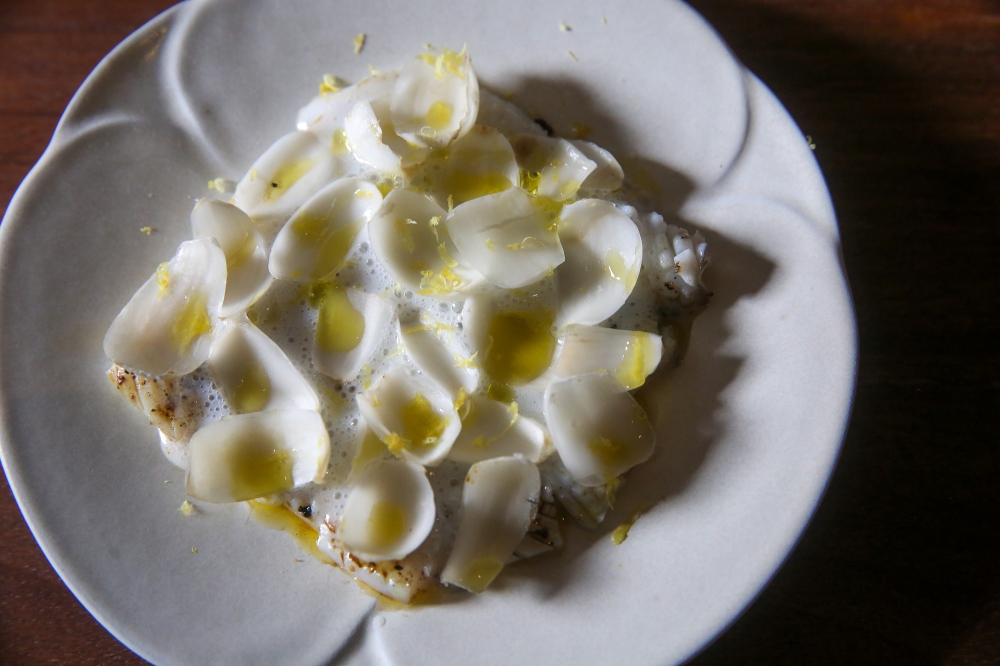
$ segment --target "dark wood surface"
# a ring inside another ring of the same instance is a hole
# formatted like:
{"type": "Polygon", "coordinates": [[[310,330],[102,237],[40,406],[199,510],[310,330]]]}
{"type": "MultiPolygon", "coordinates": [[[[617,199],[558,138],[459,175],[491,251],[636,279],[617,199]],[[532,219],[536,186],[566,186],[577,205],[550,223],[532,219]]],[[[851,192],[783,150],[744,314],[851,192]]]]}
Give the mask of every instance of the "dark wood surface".
{"type": "MultiPolygon", "coordinates": [[[[813,141],[840,219],[844,257],[856,305],[860,331],[860,364],[854,409],[842,456],[821,506],[797,548],[760,597],[728,631],[692,662],[700,666],[731,664],[935,664],[968,666],[1000,663],[1000,443],[991,410],[998,408],[998,261],[1000,230],[1000,3],[969,0],[695,0],[691,3],[713,23],[738,56],[771,87],[813,141]]],[[[86,75],[115,44],[172,3],[168,0],[0,0],[0,202],[6,203],[44,149],[63,108],[86,75]]],[[[0,664],[144,664],[96,623],[61,583],[35,544],[4,481],[0,494],[0,664]]]]}

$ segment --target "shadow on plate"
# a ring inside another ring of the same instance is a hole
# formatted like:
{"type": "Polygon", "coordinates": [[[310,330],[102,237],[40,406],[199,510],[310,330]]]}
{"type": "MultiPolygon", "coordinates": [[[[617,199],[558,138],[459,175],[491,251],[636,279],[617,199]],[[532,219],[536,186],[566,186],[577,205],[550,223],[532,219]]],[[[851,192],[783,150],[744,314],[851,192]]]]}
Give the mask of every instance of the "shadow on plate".
{"type": "MultiPolygon", "coordinates": [[[[707,308],[694,323],[692,334],[695,343],[679,367],[656,372],[636,394],[656,427],[658,442],[652,458],[625,475],[613,509],[599,527],[592,531],[569,525],[565,527],[567,545],[564,551],[511,566],[493,585],[502,587],[505,579],[529,579],[542,599],[557,596],[575,577],[573,558],[605,538],[636,509],[647,511],[684,493],[726,429],[721,396],[739,375],[745,359],[725,352],[733,334],[726,325],[727,313],[736,303],[761,291],[771,278],[775,267],[773,263],[750,249],[713,232],[706,232],[709,252],[714,261],[725,262],[728,271],[741,276],[741,281],[712,284],[710,266],[705,280],[716,291],[707,308]],[[565,558],[566,566],[552,566],[552,558],[565,558]]],[[[670,223],[685,226],[685,220],[674,218],[670,223]]]]}
{"type": "Polygon", "coordinates": [[[986,110],[996,102],[1000,15],[997,2],[855,4],[689,0],[719,31],[737,56],[767,84],[816,143],[816,152],[838,212],[846,269],[850,278],[859,327],[859,365],[854,405],[841,456],[823,501],[794,551],[750,609],[714,644],[691,662],[693,666],[744,664],[1000,664],[1000,531],[1000,493],[996,421],[998,377],[996,294],[1000,285],[995,254],[1000,247],[997,122],[986,110]],[[944,280],[924,279],[939,272],[940,240],[957,231],[963,239],[962,257],[944,280]]]}
{"type": "Polygon", "coordinates": [[[614,508],[597,529],[590,531],[568,525],[564,551],[513,565],[492,584],[498,589],[519,579],[530,580],[542,597],[555,596],[573,580],[572,558],[608,536],[637,506],[651,508],[684,492],[727,425],[721,415],[721,394],[738,376],[744,360],[723,352],[732,336],[725,323],[728,311],[738,300],[754,295],[766,286],[775,268],[773,263],[753,250],[712,231],[700,229],[678,216],[678,211],[696,187],[688,178],[667,166],[635,155],[614,115],[599,107],[585,85],[578,81],[530,77],[516,82],[511,99],[532,116],[541,126],[569,139],[580,135],[578,122],[595,129],[587,137],[618,156],[642,206],[661,212],[667,223],[705,234],[711,259],[727,266],[727,274],[740,276],[740,280],[714,285],[710,265],[705,280],[715,293],[706,310],[694,321],[693,336],[698,340],[682,365],[697,364],[695,380],[688,386],[678,385],[678,368],[658,370],[636,394],[657,429],[658,445],[650,460],[626,474],[614,508]],[[566,560],[567,566],[552,566],[554,557],[566,560]]]}

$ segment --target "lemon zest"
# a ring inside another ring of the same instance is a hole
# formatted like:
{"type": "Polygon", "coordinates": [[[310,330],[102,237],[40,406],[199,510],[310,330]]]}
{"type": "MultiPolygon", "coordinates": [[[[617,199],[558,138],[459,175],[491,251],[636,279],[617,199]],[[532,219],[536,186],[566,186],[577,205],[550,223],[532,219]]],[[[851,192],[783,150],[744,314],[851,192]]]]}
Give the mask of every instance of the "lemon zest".
{"type": "Polygon", "coordinates": [[[462,279],[452,271],[450,267],[446,266],[437,273],[431,270],[427,270],[421,271],[421,276],[420,287],[418,291],[419,295],[443,295],[452,293],[461,287],[463,283],[462,279]]]}
{"type": "Polygon", "coordinates": [[[545,245],[543,242],[532,236],[527,236],[522,241],[515,243],[510,243],[506,245],[506,249],[518,251],[517,250],[529,249],[532,247],[539,247],[544,249],[545,245]]]}
{"type": "Polygon", "coordinates": [[[339,92],[344,87],[345,83],[343,80],[336,76],[329,74],[324,74],[321,82],[319,85],[319,90],[321,94],[329,94],[339,92]]]}
{"type": "Polygon", "coordinates": [[[405,447],[405,441],[400,435],[394,432],[390,432],[385,439],[385,444],[392,454],[399,457],[402,451],[405,447]]]}
{"type": "Polygon", "coordinates": [[[519,409],[516,401],[512,401],[507,407],[507,411],[511,416],[510,420],[502,431],[490,437],[485,438],[480,434],[477,438],[473,440],[472,445],[483,450],[489,449],[493,445],[505,436],[515,424],[519,417],[519,409]]]}
{"type": "Polygon", "coordinates": [[[478,355],[478,351],[468,358],[464,358],[457,354],[453,354],[456,361],[453,367],[459,367],[469,369],[475,369],[479,367],[475,360],[478,355]]]}
{"type": "Polygon", "coordinates": [[[445,49],[440,53],[435,55],[428,53],[420,54],[416,57],[434,68],[435,78],[441,81],[446,73],[461,78],[465,78],[462,68],[465,62],[466,48],[464,45],[460,53],[449,49],[445,49]]]}
{"type": "Polygon", "coordinates": [[[460,387],[458,394],[453,404],[456,412],[462,408],[465,403],[468,396],[466,391],[464,387],[460,387]]]}
{"type": "Polygon", "coordinates": [[[163,297],[169,289],[170,275],[167,262],[162,262],[157,268],[155,273],[156,281],[158,285],[158,289],[157,298],[163,298],[163,297]]]}

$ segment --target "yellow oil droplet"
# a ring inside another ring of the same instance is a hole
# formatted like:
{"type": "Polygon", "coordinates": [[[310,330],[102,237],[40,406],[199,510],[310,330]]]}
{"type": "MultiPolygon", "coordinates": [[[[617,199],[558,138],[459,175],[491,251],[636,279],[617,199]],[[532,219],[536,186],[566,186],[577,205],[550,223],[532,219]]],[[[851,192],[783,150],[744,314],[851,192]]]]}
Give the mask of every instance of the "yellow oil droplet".
{"type": "Polygon", "coordinates": [[[526,169],[519,169],[519,184],[521,188],[532,194],[536,194],[541,180],[541,174],[537,171],[530,171],[526,169]]]}
{"type": "Polygon", "coordinates": [[[567,199],[560,201],[556,201],[548,197],[542,196],[536,196],[532,201],[533,204],[547,215],[549,220],[549,230],[554,231],[558,228],[558,221],[563,208],[573,201],[571,199],[567,199]]]}
{"type": "Polygon", "coordinates": [[[604,495],[606,501],[610,507],[614,506],[617,496],[617,492],[621,482],[620,477],[615,477],[607,481],[604,487],[604,495]]]}
{"type": "Polygon", "coordinates": [[[286,505],[274,505],[251,500],[247,502],[251,511],[251,515],[257,522],[271,529],[285,532],[291,536],[299,548],[317,560],[329,564],[333,564],[332,560],[317,547],[319,534],[313,527],[286,505]]]}
{"type": "Polygon", "coordinates": [[[206,305],[207,297],[204,293],[199,291],[188,296],[183,307],[171,325],[171,336],[176,349],[181,353],[186,352],[195,341],[202,336],[210,333],[212,328],[206,305]]]}
{"type": "Polygon", "coordinates": [[[565,198],[572,196],[579,190],[582,184],[581,181],[570,180],[560,184],[559,191],[562,197],[565,198]]]}
{"type": "Polygon", "coordinates": [[[460,586],[475,593],[481,593],[486,589],[503,569],[503,562],[496,557],[485,556],[471,560],[457,581],[460,586]]]}
{"type": "Polygon", "coordinates": [[[317,383],[316,388],[325,396],[328,401],[330,409],[335,413],[337,413],[342,409],[349,404],[339,391],[333,389],[322,383],[317,383]]]}
{"type": "Polygon", "coordinates": [[[254,433],[230,452],[228,462],[231,474],[231,487],[234,501],[243,501],[258,498],[287,490],[293,487],[292,469],[293,463],[290,453],[279,448],[279,442],[264,433],[254,433]]]}
{"type": "Polygon", "coordinates": [[[300,213],[291,224],[291,231],[300,243],[318,249],[310,279],[321,280],[335,273],[342,265],[361,227],[358,223],[335,224],[334,219],[340,213],[335,209],[330,215],[322,216],[306,213],[300,213]]]}
{"type": "Polygon", "coordinates": [[[483,365],[487,372],[497,381],[512,385],[522,385],[539,377],[550,365],[557,341],[550,330],[555,317],[549,309],[529,312],[500,312],[491,319],[487,333],[489,341],[483,365]]]}
{"type": "Polygon", "coordinates": [[[372,546],[380,549],[390,547],[395,544],[404,536],[406,529],[406,514],[402,508],[394,503],[386,501],[380,501],[373,506],[368,518],[368,533],[372,546]]]}
{"type": "Polygon", "coordinates": [[[487,388],[487,395],[492,399],[502,402],[509,403],[513,401],[515,397],[514,391],[509,385],[498,382],[491,382],[487,388]]]}
{"type": "Polygon", "coordinates": [[[263,307],[258,304],[251,308],[247,312],[247,317],[254,325],[259,327],[276,325],[281,319],[282,314],[280,306],[275,305],[268,305],[263,307]]]}
{"type": "Polygon", "coordinates": [[[465,411],[461,418],[463,429],[471,430],[479,420],[480,416],[480,411],[476,406],[476,402],[469,402],[465,411]]]}
{"type": "Polygon", "coordinates": [[[373,431],[366,429],[365,434],[357,451],[351,462],[351,476],[355,475],[370,463],[380,458],[388,452],[386,445],[375,435],[373,431]]]}
{"type": "Polygon", "coordinates": [[[615,545],[621,545],[627,539],[630,529],[646,509],[646,506],[641,505],[634,510],[630,515],[627,520],[617,527],[615,529],[612,534],[612,540],[615,545]]]}
{"type": "Polygon", "coordinates": [[[626,267],[624,258],[617,249],[612,248],[607,251],[605,258],[606,271],[610,278],[620,283],[625,281],[628,272],[626,267]]]}
{"type": "Polygon", "coordinates": [[[318,346],[325,351],[332,353],[345,353],[355,349],[362,339],[365,329],[364,317],[349,300],[346,289],[331,286],[326,292],[319,309],[315,340],[318,346]]]}
{"type": "Polygon", "coordinates": [[[226,392],[226,399],[235,412],[239,414],[261,411],[269,402],[271,394],[271,383],[263,367],[255,361],[250,361],[241,364],[237,369],[239,373],[238,378],[231,390],[226,392]]]}
{"type": "Polygon", "coordinates": [[[331,283],[324,281],[319,281],[308,286],[305,296],[311,308],[318,309],[321,305],[331,287],[331,283]]]}
{"type": "Polygon", "coordinates": [[[341,154],[349,152],[349,148],[346,136],[346,130],[343,128],[337,128],[332,135],[331,148],[331,152],[334,154],[341,154]]]}
{"type": "Polygon", "coordinates": [[[451,121],[453,110],[451,106],[445,102],[438,100],[431,105],[424,119],[430,127],[436,131],[440,131],[448,127],[451,121]]]}
{"type": "Polygon", "coordinates": [[[628,461],[629,449],[624,443],[599,436],[592,440],[588,445],[589,450],[600,462],[603,467],[608,468],[612,468],[620,466],[628,461]]]}
{"type": "Polygon", "coordinates": [[[412,254],[415,250],[415,243],[413,233],[416,222],[407,218],[397,218],[394,223],[396,232],[407,251],[412,254]]]}
{"type": "Polygon", "coordinates": [[[321,279],[332,275],[342,266],[360,228],[356,225],[348,225],[337,228],[325,238],[320,248],[314,273],[314,278],[321,279]]]}
{"type": "Polygon", "coordinates": [[[482,174],[477,174],[456,170],[450,170],[444,179],[443,185],[453,198],[453,204],[458,205],[473,199],[505,191],[514,185],[505,175],[493,172],[482,174]]]}
{"type": "Polygon", "coordinates": [[[402,409],[400,414],[403,430],[401,434],[404,441],[404,446],[409,450],[418,449],[424,446],[432,446],[436,444],[448,424],[448,419],[437,412],[426,397],[418,391],[414,396],[402,409]]]}
{"type": "Polygon", "coordinates": [[[319,216],[306,213],[297,216],[291,225],[290,229],[299,240],[305,243],[314,244],[318,243],[322,237],[328,226],[330,221],[330,217],[319,216]]]}
{"type": "Polygon", "coordinates": [[[647,376],[646,366],[647,360],[652,352],[652,341],[649,335],[643,332],[634,332],[631,338],[626,344],[626,349],[623,359],[614,374],[615,378],[628,390],[633,390],[643,385],[647,376]]]}
{"type": "Polygon", "coordinates": [[[627,267],[625,257],[617,250],[613,248],[607,251],[605,258],[606,272],[610,278],[622,284],[625,288],[627,293],[631,293],[637,280],[640,266],[640,262],[635,262],[631,268],[627,267]]]}
{"type": "Polygon", "coordinates": [[[155,272],[155,276],[158,287],[157,297],[162,298],[169,288],[170,275],[167,262],[162,262],[157,268],[155,272]]]}
{"type": "MultiPolygon", "coordinates": [[[[457,600],[459,592],[440,586],[418,589],[414,592],[409,602],[405,603],[384,595],[355,577],[354,582],[363,593],[376,600],[376,609],[381,612],[389,612],[402,611],[421,606],[434,606],[439,607],[452,600],[457,600]]],[[[398,581],[402,584],[409,586],[407,571],[398,572],[394,571],[390,575],[390,579],[398,581]]]]}
{"type": "Polygon", "coordinates": [[[300,179],[313,168],[315,164],[314,160],[308,159],[304,159],[283,165],[277,169],[272,177],[270,182],[265,190],[263,197],[265,201],[277,200],[300,179]]]}
{"type": "Polygon", "coordinates": [[[245,233],[241,241],[233,246],[225,253],[227,265],[227,270],[232,271],[241,267],[252,257],[257,247],[257,242],[253,233],[248,230],[245,233]]]}

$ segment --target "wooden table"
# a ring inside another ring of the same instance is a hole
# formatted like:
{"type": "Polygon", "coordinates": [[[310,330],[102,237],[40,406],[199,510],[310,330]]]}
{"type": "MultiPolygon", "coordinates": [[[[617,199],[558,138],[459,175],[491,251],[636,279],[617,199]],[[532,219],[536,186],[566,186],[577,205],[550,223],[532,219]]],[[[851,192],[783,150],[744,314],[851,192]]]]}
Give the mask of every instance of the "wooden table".
{"type": "MultiPolygon", "coordinates": [[[[700,666],[720,664],[943,664],[957,666],[1000,663],[1000,440],[988,412],[999,407],[997,259],[1000,249],[1000,4],[983,0],[694,0],[692,4],[716,26],[736,54],[772,88],[813,141],[839,214],[844,254],[860,325],[860,366],[854,410],[843,453],[824,500],[797,548],[761,596],[725,634],[692,662],[700,666]]],[[[0,201],[6,203],[43,150],[66,103],[87,74],[116,43],[171,4],[170,0],[1,0],[0,5],[0,201]]],[[[46,562],[25,525],[4,481],[0,508],[0,664],[143,664],[100,627],[70,594],[46,562]]]]}

